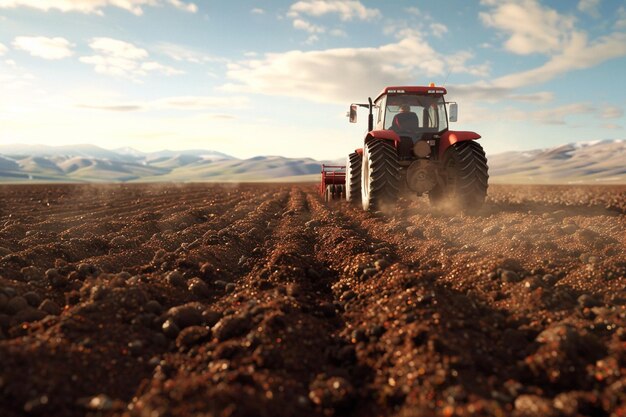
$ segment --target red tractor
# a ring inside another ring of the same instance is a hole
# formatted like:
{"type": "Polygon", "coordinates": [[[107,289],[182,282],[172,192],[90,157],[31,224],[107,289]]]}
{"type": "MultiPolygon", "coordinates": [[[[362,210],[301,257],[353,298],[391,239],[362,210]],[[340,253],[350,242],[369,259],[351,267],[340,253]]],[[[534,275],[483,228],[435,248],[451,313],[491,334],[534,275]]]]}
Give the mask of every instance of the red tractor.
{"type": "Polygon", "coordinates": [[[457,118],[457,104],[445,102],[446,89],[433,85],[425,86],[386,87],[373,102],[370,97],[367,104],[351,104],[349,114],[350,122],[355,123],[357,119],[357,107],[366,107],[369,111],[368,128],[363,147],[348,155],[344,174],[339,167],[332,167],[337,172],[329,184],[329,172],[322,172],[321,190],[327,200],[345,197],[348,202],[361,203],[364,210],[379,210],[388,205],[394,205],[401,193],[427,194],[432,205],[439,205],[449,202],[465,211],[475,211],[483,205],[488,187],[488,166],[484,151],[475,140],[481,138],[477,133],[464,131],[452,131],[448,129],[448,121],[455,122],[457,118]]]}

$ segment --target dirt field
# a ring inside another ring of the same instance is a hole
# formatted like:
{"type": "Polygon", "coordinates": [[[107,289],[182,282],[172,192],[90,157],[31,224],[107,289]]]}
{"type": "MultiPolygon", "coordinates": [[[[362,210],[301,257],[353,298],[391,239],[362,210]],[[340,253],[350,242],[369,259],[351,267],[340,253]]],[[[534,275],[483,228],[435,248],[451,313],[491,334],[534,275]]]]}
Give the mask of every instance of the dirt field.
{"type": "Polygon", "coordinates": [[[473,216],[431,210],[426,200],[402,200],[393,214],[368,214],[343,202],[325,206],[312,185],[173,185],[51,186],[0,186],[0,415],[7,417],[27,415],[56,416],[108,415],[141,416],[484,416],[626,416],[626,187],[553,187],[491,186],[485,210],[473,216]]]}

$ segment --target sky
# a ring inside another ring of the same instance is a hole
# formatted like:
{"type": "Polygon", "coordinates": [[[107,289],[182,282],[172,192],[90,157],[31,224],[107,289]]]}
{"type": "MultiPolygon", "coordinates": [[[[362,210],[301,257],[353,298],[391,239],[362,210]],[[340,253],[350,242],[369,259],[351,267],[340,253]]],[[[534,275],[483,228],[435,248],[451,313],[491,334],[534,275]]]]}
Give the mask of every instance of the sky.
{"type": "Polygon", "coordinates": [[[54,145],[93,144],[109,149],[130,147],[143,151],[195,149],[217,150],[243,159],[263,154],[335,160],[362,146],[367,118],[363,110],[357,124],[349,124],[345,114],[351,103],[377,96],[384,86],[427,85],[432,82],[448,89],[447,100],[459,103],[459,119],[450,129],[476,131],[487,153],[552,147],[563,143],[626,138],[626,1],[620,0],[459,0],[425,1],[291,0],[280,1],[94,0],[0,0],[0,145],[13,143],[54,145]]]}

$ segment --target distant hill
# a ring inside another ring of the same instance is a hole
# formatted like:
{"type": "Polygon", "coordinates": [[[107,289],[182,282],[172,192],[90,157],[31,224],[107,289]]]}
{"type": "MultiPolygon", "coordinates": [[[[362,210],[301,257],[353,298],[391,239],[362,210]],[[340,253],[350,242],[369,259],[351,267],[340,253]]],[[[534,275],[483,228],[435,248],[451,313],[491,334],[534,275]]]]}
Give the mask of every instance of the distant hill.
{"type": "Polygon", "coordinates": [[[593,183],[597,184],[626,183],[626,140],[611,140],[566,144],[553,148],[538,150],[511,152],[492,155],[488,155],[490,179],[492,182],[507,183],[593,183]]]}
{"type": "Polygon", "coordinates": [[[320,162],[308,158],[296,159],[277,156],[261,156],[248,159],[239,159],[217,151],[198,149],[177,151],[165,150],[157,152],[142,152],[128,147],[112,150],[108,150],[92,145],[62,146],[57,147],[41,145],[0,145],[0,181],[5,182],[36,181],[41,182],[121,182],[144,181],[148,182],[175,181],[275,181],[283,178],[287,181],[306,181],[316,179],[320,169],[320,162]]]}
{"type": "MultiPolygon", "coordinates": [[[[217,151],[205,150],[163,151],[146,153],[130,148],[108,150],[92,145],[63,146],[57,147],[38,145],[0,145],[0,182],[141,182],[171,182],[207,181],[222,182],[280,181],[318,181],[321,162],[310,158],[289,158],[278,156],[259,156],[247,159],[239,159],[217,151]]],[[[626,183],[626,141],[618,140],[568,144],[548,149],[509,152],[489,155],[490,181],[496,183],[587,183],[603,184],[626,183]]],[[[332,164],[344,164],[342,161],[323,161],[332,164]]]]}

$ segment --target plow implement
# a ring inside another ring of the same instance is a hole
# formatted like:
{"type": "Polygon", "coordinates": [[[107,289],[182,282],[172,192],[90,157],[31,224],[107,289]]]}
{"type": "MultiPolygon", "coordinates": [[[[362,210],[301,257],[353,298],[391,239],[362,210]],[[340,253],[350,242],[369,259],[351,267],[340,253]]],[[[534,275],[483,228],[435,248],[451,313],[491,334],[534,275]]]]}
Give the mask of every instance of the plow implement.
{"type": "Polygon", "coordinates": [[[326,165],[322,164],[321,173],[321,182],[319,190],[320,194],[324,197],[325,201],[338,200],[345,198],[345,191],[346,167],[337,165],[326,165]]]}

